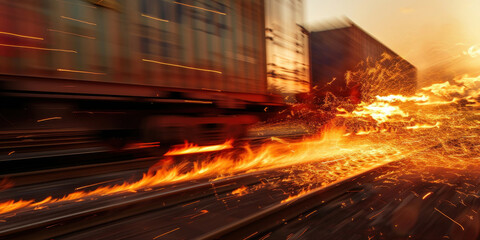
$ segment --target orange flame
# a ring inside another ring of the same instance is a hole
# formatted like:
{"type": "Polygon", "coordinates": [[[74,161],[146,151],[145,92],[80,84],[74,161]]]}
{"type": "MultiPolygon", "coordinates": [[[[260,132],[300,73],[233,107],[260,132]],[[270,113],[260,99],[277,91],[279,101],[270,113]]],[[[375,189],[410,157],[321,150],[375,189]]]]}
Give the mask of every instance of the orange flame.
{"type": "Polygon", "coordinates": [[[203,146],[199,146],[193,143],[188,143],[186,140],[184,145],[180,147],[177,147],[168,151],[164,156],[170,156],[181,155],[197,153],[211,152],[224,150],[232,148],[232,146],[233,140],[229,140],[224,143],[219,145],[203,146]]]}
{"type": "Polygon", "coordinates": [[[247,187],[243,186],[241,186],[241,187],[233,191],[232,190],[232,194],[238,196],[242,196],[248,193],[248,191],[247,187]]]}
{"type": "Polygon", "coordinates": [[[338,112],[344,112],[336,115],[338,116],[354,118],[373,118],[378,124],[383,123],[389,121],[392,117],[397,116],[404,117],[408,117],[408,114],[406,113],[397,106],[393,106],[387,103],[381,102],[375,102],[368,104],[363,102],[358,105],[356,109],[349,114],[345,109],[341,108],[337,108],[338,112]]]}
{"type": "MultiPolygon", "coordinates": [[[[203,178],[215,178],[237,174],[285,167],[297,164],[321,161],[334,158],[343,159],[346,154],[355,155],[361,164],[370,164],[361,159],[366,154],[378,154],[385,156],[397,153],[396,149],[379,147],[372,151],[370,146],[365,144],[354,144],[350,141],[343,141],[344,128],[332,128],[324,131],[321,135],[297,142],[271,141],[255,149],[245,146],[244,152],[223,153],[206,162],[195,162],[192,167],[186,162],[174,165],[168,163],[163,166],[153,166],[140,180],[112,186],[102,186],[90,191],[84,191],[78,190],[60,198],[49,197],[41,201],[28,200],[8,201],[0,204],[0,214],[2,214],[23,208],[44,206],[52,203],[70,201],[82,201],[89,197],[95,197],[128,192],[134,192],[161,185],[169,184],[174,182],[191,180],[203,178]]],[[[390,157],[383,157],[376,160],[383,162],[390,162],[390,157]]],[[[333,171],[345,171],[349,174],[348,168],[339,168],[333,171]]],[[[337,160],[327,163],[332,165],[337,160]]],[[[371,164],[377,164],[380,162],[372,162],[371,164]]]]}
{"type": "Polygon", "coordinates": [[[282,200],[281,203],[284,203],[289,202],[293,200],[297,199],[311,192],[312,192],[312,190],[304,189],[302,191],[295,195],[291,195],[286,199],[282,200]]]}
{"type": "Polygon", "coordinates": [[[413,126],[407,126],[406,129],[425,129],[436,128],[434,127],[439,128],[440,126],[440,122],[438,122],[434,125],[424,124],[416,124],[413,126]]]}

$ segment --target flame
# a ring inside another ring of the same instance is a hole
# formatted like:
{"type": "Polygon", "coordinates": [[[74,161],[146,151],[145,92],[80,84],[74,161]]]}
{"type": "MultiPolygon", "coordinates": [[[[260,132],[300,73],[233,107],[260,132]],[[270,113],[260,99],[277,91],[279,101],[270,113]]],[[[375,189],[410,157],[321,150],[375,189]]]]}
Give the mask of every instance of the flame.
{"type": "Polygon", "coordinates": [[[396,95],[380,96],[377,95],[376,97],[377,101],[390,102],[390,103],[395,102],[427,102],[429,99],[429,97],[424,95],[414,96],[407,97],[407,96],[400,95],[396,95]]]}
{"type": "Polygon", "coordinates": [[[243,186],[241,186],[241,187],[233,191],[232,190],[232,194],[238,196],[242,196],[248,193],[248,191],[247,187],[243,186]]]}
{"type": "Polygon", "coordinates": [[[332,172],[342,172],[347,175],[354,172],[352,167],[343,168],[339,167],[333,167],[336,163],[340,166],[345,164],[361,168],[362,166],[369,167],[373,164],[382,164],[392,160],[387,156],[397,153],[396,149],[385,146],[378,145],[376,150],[372,150],[369,144],[352,144],[351,140],[347,141],[343,138],[344,128],[327,128],[320,135],[295,142],[285,142],[271,141],[253,150],[248,144],[241,153],[237,152],[219,154],[210,161],[206,162],[194,162],[192,167],[188,161],[177,164],[173,164],[167,159],[156,165],[152,166],[148,172],[144,174],[140,180],[111,186],[102,186],[90,191],[78,190],[59,198],[48,197],[41,201],[28,200],[8,201],[0,204],[0,214],[2,214],[23,208],[45,206],[53,203],[71,201],[83,201],[94,197],[118,194],[128,192],[134,192],[153,187],[181,181],[193,180],[203,178],[216,178],[235,174],[282,168],[298,164],[322,161],[326,164],[332,165],[332,172]],[[385,156],[371,162],[367,162],[363,159],[371,154],[385,156]],[[345,155],[351,155],[355,157],[348,163],[344,163],[345,155]],[[358,167],[353,163],[358,160],[358,167]],[[324,159],[337,159],[329,161],[324,159]]]}
{"type": "MultiPolygon", "coordinates": [[[[274,169],[279,170],[294,166],[298,169],[305,165],[317,166],[311,174],[292,174],[292,179],[282,179],[282,181],[292,181],[303,187],[307,183],[316,183],[325,184],[332,183],[379,165],[385,164],[404,156],[430,142],[447,141],[444,136],[462,136],[471,135],[476,138],[470,129],[478,125],[475,113],[458,113],[458,109],[450,105],[438,106],[439,102],[459,103],[464,100],[475,101],[480,83],[480,77],[463,76],[446,83],[435,84],[429,87],[422,88],[418,94],[409,97],[400,95],[378,96],[372,101],[359,103],[349,112],[346,107],[337,107],[337,117],[353,121],[340,126],[332,126],[323,129],[319,135],[294,141],[290,141],[275,137],[270,141],[258,147],[245,146],[241,149],[234,149],[213,155],[206,161],[193,163],[186,161],[174,164],[170,156],[193,153],[217,151],[232,148],[232,140],[220,145],[202,147],[186,142],[184,146],[171,149],[159,163],[153,166],[137,181],[108,186],[100,186],[92,190],[78,190],[64,196],[55,198],[51,196],[39,201],[35,200],[10,200],[0,203],[0,215],[18,210],[47,209],[54,203],[84,201],[95,198],[129,192],[136,192],[181,181],[187,181],[201,179],[216,179],[233,175],[274,169]],[[380,136],[372,133],[386,133],[388,127],[394,124],[400,125],[399,129],[404,130],[390,135],[384,134],[380,136]],[[347,132],[350,123],[356,127],[355,131],[347,132]],[[430,129],[427,131],[405,131],[405,129],[430,129]],[[347,137],[354,134],[360,137],[347,137]],[[450,132],[444,133],[448,126],[450,132]],[[435,125],[424,124],[435,122],[435,125]],[[440,106],[443,111],[437,111],[440,106]]],[[[433,161],[431,155],[423,158],[415,157],[415,164],[430,166],[448,166],[452,168],[464,168],[478,163],[478,157],[459,162],[458,157],[449,159],[441,154],[436,155],[437,159],[433,161]]],[[[304,188],[300,193],[290,196],[282,202],[287,202],[306,194],[316,186],[304,188]]],[[[460,149],[471,156],[476,148],[468,149],[465,144],[457,144],[460,149]]],[[[242,187],[231,193],[240,196],[249,190],[242,187]]],[[[442,150],[452,151],[444,144],[442,150]]],[[[407,171],[412,169],[406,166],[407,171]]]]}
{"type": "Polygon", "coordinates": [[[425,129],[436,128],[434,127],[439,128],[440,126],[440,122],[438,122],[434,125],[424,124],[416,124],[413,126],[407,126],[406,129],[425,129]]]}
{"type": "Polygon", "coordinates": [[[378,123],[383,123],[389,121],[392,117],[397,116],[404,117],[408,117],[408,114],[401,110],[398,106],[394,106],[384,102],[374,102],[369,104],[362,102],[358,106],[355,110],[350,113],[348,113],[345,109],[341,108],[337,108],[337,111],[344,113],[342,114],[337,114],[337,116],[345,117],[362,118],[370,118],[374,119],[378,123]]]}
{"type": "Polygon", "coordinates": [[[303,190],[298,193],[299,194],[291,195],[287,198],[281,201],[281,203],[284,203],[289,202],[293,200],[295,200],[313,191],[308,189],[303,189],[303,190]]]}
{"type": "Polygon", "coordinates": [[[187,154],[200,153],[218,151],[224,150],[232,148],[232,146],[233,140],[229,140],[224,143],[219,145],[203,146],[199,146],[193,143],[188,143],[186,140],[184,145],[180,147],[177,147],[168,151],[164,156],[168,156],[183,155],[187,154]]]}

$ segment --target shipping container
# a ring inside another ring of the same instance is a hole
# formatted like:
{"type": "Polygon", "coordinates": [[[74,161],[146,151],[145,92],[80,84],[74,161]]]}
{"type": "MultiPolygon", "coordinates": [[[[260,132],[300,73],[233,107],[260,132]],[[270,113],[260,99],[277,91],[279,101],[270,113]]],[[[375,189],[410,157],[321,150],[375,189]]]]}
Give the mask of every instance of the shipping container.
{"type": "MultiPolygon", "coordinates": [[[[0,88],[2,101],[3,129],[48,128],[73,128],[80,127],[117,130],[122,129],[134,129],[142,124],[144,131],[155,132],[155,128],[178,128],[178,124],[193,125],[197,122],[210,132],[217,128],[236,128],[235,124],[243,126],[255,122],[254,116],[268,107],[283,106],[282,99],[268,91],[266,74],[265,1],[251,0],[102,0],[26,0],[18,1],[0,0],[0,88]],[[43,119],[54,119],[59,121],[38,121],[43,119]]],[[[187,133],[195,130],[185,128],[187,133]]]]}
{"type": "Polygon", "coordinates": [[[335,22],[320,30],[312,31],[310,37],[310,44],[312,67],[312,85],[314,90],[317,94],[324,95],[329,91],[338,97],[349,98],[355,103],[368,100],[377,95],[401,94],[408,95],[415,93],[417,82],[417,71],[415,67],[386,46],[349,20],[343,22],[335,22]]]}
{"type": "Polygon", "coordinates": [[[264,21],[263,1],[247,0],[238,1],[188,0],[169,1],[163,0],[144,0],[134,1],[120,0],[98,1],[60,0],[45,0],[15,1],[1,0],[0,5],[0,70],[1,74],[120,83],[150,86],[168,87],[266,94],[265,68],[260,66],[265,66],[264,21]]]}
{"type": "Polygon", "coordinates": [[[304,6],[302,0],[268,0],[265,2],[266,14],[266,41],[267,63],[267,81],[269,91],[283,95],[287,101],[294,100],[290,96],[300,93],[308,92],[310,89],[310,74],[309,37],[309,33],[304,27],[304,6]]]}

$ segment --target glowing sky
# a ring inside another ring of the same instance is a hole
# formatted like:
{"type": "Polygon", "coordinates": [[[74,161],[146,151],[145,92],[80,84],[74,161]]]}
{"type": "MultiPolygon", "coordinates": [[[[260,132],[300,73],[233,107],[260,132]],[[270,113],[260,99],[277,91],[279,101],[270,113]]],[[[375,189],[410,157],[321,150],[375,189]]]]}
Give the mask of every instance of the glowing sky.
{"type": "MultiPolygon", "coordinates": [[[[305,0],[305,19],[307,26],[327,20],[345,16],[350,19],[400,55],[410,61],[421,70],[455,59],[465,58],[463,52],[475,44],[480,44],[480,0],[305,0]]],[[[480,69],[480,58],[476,58],[476,65],[480,69]]]]}

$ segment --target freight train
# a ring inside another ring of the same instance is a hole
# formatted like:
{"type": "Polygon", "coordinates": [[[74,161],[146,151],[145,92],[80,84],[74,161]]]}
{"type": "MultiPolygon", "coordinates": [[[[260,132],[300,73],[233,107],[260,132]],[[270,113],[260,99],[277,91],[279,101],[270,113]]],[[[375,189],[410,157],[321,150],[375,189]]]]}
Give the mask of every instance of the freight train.
{"type": "Polygon", "coordinates": [[[329,25],[317,26],[318,30],[310,32],[310,45],[312,77],[313,94],[324,97],[329,92],[337,97],[348,99],[353,103],[357,103],[371,99],[378,95],[402,94],[406,95],[415,94],[417,82],[417,69],[411,64],[348,19],[330,22],[329,25]]]}
{"type": "Polygon", "coordinates": [[[308,36],[300,26],[303,12],[302,0],[135,0],[24,0],[20,1],[0,0],[0,133],[45,131],[82,130],[96,131],[105,138],[128,139],[145,139],[149,141],[174,142],[186,140],[203,144],[208,144],[242,136],[247,126],[257,121],[265,111],[284,106],[284,96],[308,90],[310,69],[304,53],[308,52],[308,36]],[[291,9],[296,13],[289,28],[279,22],[291,9]],[[278,70],[267,78],[267,65],[278,70]],[[303,77],[295,78],[300,72],[303,77]],[[290,55],[291,51],[300,54],[290,55]]]}

